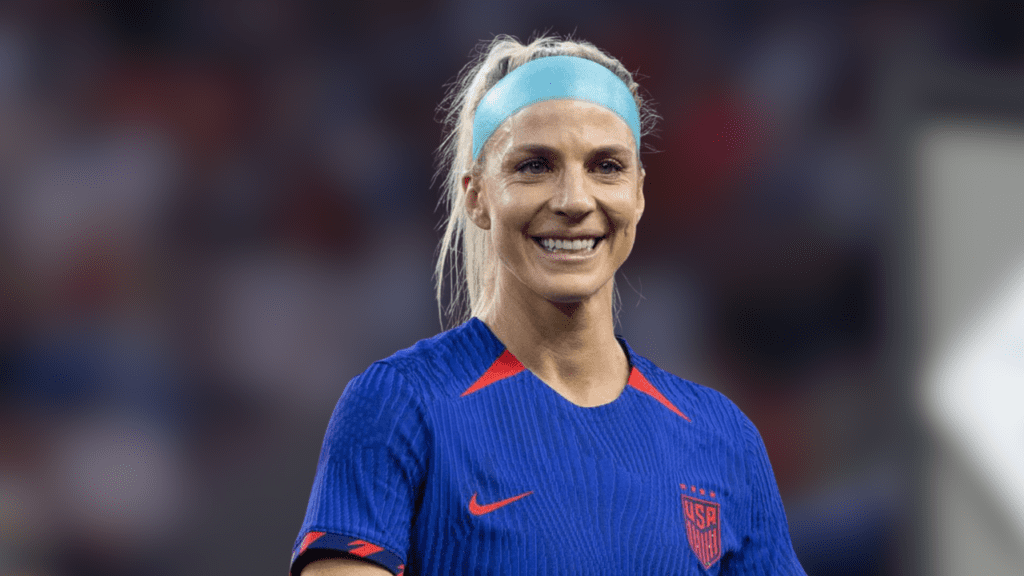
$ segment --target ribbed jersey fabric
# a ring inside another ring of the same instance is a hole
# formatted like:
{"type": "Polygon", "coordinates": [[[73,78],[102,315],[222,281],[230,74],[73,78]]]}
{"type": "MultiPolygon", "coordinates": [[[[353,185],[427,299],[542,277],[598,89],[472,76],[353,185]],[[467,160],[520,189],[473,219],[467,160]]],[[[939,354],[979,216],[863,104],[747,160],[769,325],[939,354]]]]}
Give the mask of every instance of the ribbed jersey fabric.
{"type": "Polygon", "coordinates": [[[629,384],[613,403],[587,408],[572,404],[523,367],[480,320],[475,319],[376,363],[346,386],[329,422],[304,520],[292,551],[291,576],[297,576],[307,562],[330,555],[354,555],[403,575],[603,575],[804,574],[792,548],[781,500],[762,441],[753,424],[722,394],[666,373],[622,343],[632,365],[629,384]]]}

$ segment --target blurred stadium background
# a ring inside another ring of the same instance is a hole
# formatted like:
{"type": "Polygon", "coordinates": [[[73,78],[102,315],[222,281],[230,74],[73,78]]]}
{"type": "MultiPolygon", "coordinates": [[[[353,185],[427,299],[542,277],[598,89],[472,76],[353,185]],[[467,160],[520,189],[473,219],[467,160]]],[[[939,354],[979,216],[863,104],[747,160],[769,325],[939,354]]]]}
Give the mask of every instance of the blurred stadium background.
{"type": "Polygon", "coordinates": [[[809,575],[1020,574],[1024,559],[1024,28],[1021,5],[993,2],[690,3],[668,2],[198,0],[115,2],[9,0],[0,4],[0,573],[14,576],[214,574],[283,575],[305,506],[326,421],[345,382],[373,361],[440,330],[431,277],[439,224],[433,155],[441,136],[436,107],[477,42],[503,32],[525,39],[544,31],[589,39],[635,70],[664,118],[647,162],[647,209],[633,256],[620,276],[621,331],[636,349],[675,373],[726,392],[755,421],[764,436],[785,502],[795,545],[809,575]]]}

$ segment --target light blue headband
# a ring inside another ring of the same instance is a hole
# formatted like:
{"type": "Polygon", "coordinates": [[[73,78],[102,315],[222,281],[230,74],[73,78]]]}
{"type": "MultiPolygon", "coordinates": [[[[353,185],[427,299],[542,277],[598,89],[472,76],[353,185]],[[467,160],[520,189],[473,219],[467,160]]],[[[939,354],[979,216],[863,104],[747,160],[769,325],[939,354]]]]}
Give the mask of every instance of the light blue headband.
{"type": "Polygon", "coordinates": [[[587,101],[604,106],[622,118],[633,132],[638,150],[640,145],[640,123],[638,110],[632,94],[624,82],[606,67],[588,59],[569,56],[552,56],[540,58],[519,66],[497,82],[484,96],[476,109],[473,125],[473,156],[474,162],[487,140],[506,119],[524,107],[541,101],[557,99],[573,99],[587,101]]]}

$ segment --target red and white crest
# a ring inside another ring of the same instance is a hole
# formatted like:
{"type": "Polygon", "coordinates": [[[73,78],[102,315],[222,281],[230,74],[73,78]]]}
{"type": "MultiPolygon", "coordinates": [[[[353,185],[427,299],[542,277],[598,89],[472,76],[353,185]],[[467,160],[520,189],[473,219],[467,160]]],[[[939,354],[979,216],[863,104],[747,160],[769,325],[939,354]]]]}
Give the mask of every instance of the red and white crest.
{"type": "Polygon", "coordinates": [[[690,546],[706,570],[721,558],[721,551],[720,505],[716,502],[707,501],[684,494],[682,500],[685,519],[687,536],[690,546]]]}

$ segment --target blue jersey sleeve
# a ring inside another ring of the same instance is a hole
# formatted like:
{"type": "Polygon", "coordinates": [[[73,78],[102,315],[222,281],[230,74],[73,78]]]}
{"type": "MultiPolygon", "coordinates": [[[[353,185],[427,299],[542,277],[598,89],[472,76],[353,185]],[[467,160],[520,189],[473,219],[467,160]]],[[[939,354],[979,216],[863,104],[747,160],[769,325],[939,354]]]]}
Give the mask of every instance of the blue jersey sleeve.
{"type": "Polygon", "coordinates": [[[422,404],[399,371],[385,362],[378,362],[350,382],[343,392],[328,425],[304,521],[294,545],[290,576],[298,576],[302,568],[311,561],[330,556],[354,556],[376,563],[396,574],[403,573],[409,542],[416,497],[425,474],[426,442],[426,426],[422,404]]]}
{"type": "Polygon", "coordinates": [[[783,576],[806,576],[793,548],[783,504],[764,444],[753,423],[743,415],[748,484],[750,492],[750,520],[742,548],[723,569],[723,574],[738,575],[773,574],[783,576]]]}

